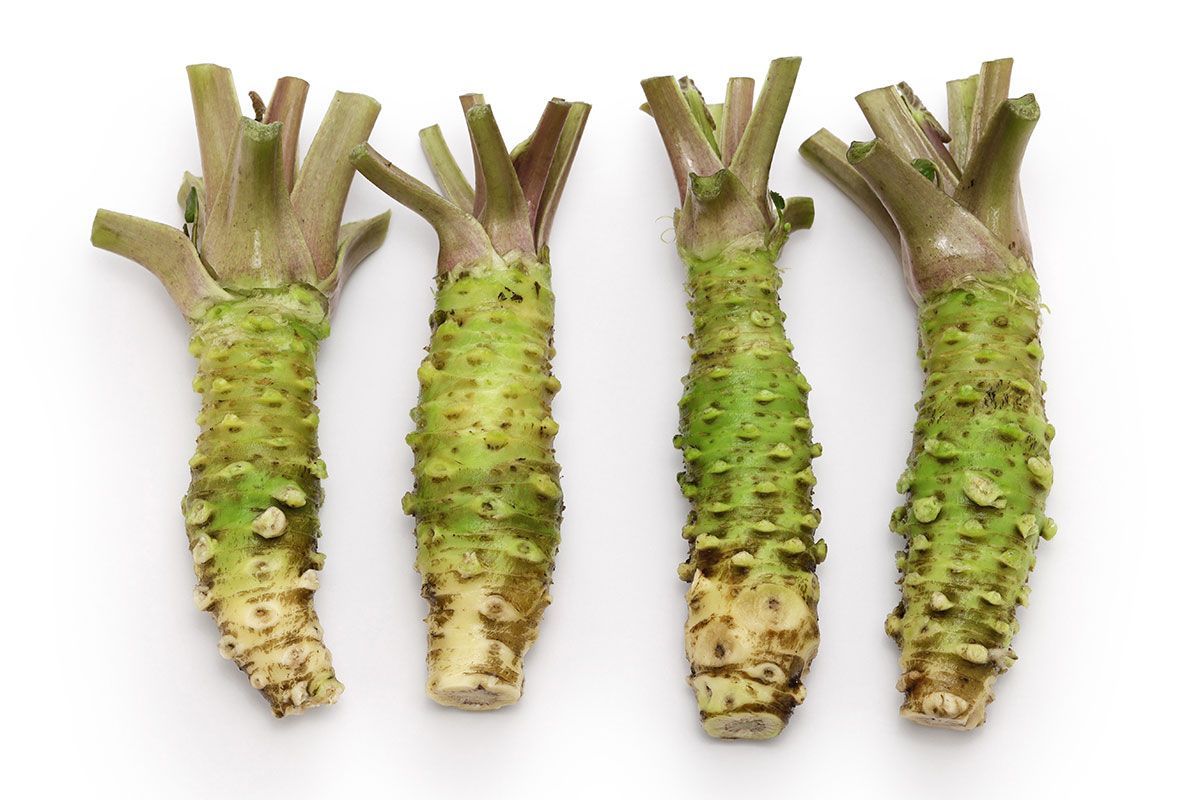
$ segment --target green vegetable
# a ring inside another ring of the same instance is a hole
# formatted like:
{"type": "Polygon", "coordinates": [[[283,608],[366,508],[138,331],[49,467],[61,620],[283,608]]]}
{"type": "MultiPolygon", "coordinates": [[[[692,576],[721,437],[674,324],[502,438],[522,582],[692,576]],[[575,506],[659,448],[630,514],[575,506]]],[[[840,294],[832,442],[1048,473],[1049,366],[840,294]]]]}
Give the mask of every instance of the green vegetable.
{"type": "Polygon", "coordinates": [[[693,507],[683,533],[690,543],[690,557],[680,568],[680,577],[690,582],[685,647],[692,669],[691,679],[706,732],[715,737],[761,739],[776,736],[806,692],[800,683],[818,649],[816,565],[825,559],[825,542],[813,540],[820,513],[812,506],[813,462],[821,447],[812,442],[807,397],[810,387],[793,360],[777,292],[782,282],[775,261],[791,230],[811,226],[812,204],[808,198],[783,199],[766,187],[772,158],[800,65],[798,57],[773,61],[756,105],[751,78],[730,79],[724,105],[707,106],[692,81],[658,76],[642,84],[674,169],[681,205],[674,218],[678,251],[687,268],[687,285],[694,322],[692,366],[681,403],[681,434],[675,439],[687,465],[679,483],[693,507]]]}
{"type": "Polygon", "coordinates": [[[389,214],[342,226],[340,220],[353,171],[346,154],[371,130],[380,106],[368,96],[337,93],[299,172],[295,174],[297,139],[308,83],[296,78],[280,78],[263,122],[241,117],[230,71],[212,64],[188,67],[201,152],[203,179],[186,173],[179,197],[186,221],[183,229],[103,210],[96,213],[92,244],[138,262],[159,278],[192,326],[191,352],[200,361],[193,387],[202,397],[196,455],[191,460],[192,482],[182,507],[197,578],[196,605],[212,613],[221,631],[219,651],[246,672],[279,717],[335,701],[343,688],[335,676],[311,600],[324,557],[316,551],[321,478],[326,476],[316,442],[315,363],[319,342],[328,335],[330,306],[355,267],[384,241],[389,214]]]}
{"type": "Polygon", "coordinates": [[[1047,449],[1055,431],[1046,421],[1041,378],[1040,295],[1033,268],[1019,181],[1022,156],[1040,111],[1032,95],[1006,101],[1012,60],[986,62],[978,75],[948,84],[951,128],[947,134],[905,84],[866,92],[857,99],[878,139],[848,148],[824,129],[804,143],[800,152],[861,207],[898,250],[919,315],[921,357],[926,379],[908,465],[897,487],[909,500],[893,514],[892,529],[906,538],[907,548],[898,554],[903,597],[885,626],[901,647],[902,715],[921,724],[967,730],[982,723],[996,677],[1012,664],[1016,605],[1025,603],[1038,538],[1052,538],[1057,526],[1043,512],[1052,474],[1047,449]]]}
{"type": "Polygon", "coordinates": [[[404,499],[405,510],[417,518],[418,565],[429,604],[428,694],[440,704],[475,710],[493,709],[516,702],[522,692],[524,655],[536,637],[538,624],[546,605],[563,504],[552,444],[558,426],[549,413],[559,382],[551,375],[553,307],[547,238],[590,106],[551,100],[532,136],[509,154],[490,108],[479,94],[462,97],[476,164],[476,189],[469,187],[436,125],[420,133],[425,152],[446,197],[389,164],[368,145],[354,150],[353,163],[370,181],[430,222],[440,239],[437,292],[428,356],[419,367],[420,399],[413,413],[417,429],[407,438],[414,451],[416,486],[404,499]]]}

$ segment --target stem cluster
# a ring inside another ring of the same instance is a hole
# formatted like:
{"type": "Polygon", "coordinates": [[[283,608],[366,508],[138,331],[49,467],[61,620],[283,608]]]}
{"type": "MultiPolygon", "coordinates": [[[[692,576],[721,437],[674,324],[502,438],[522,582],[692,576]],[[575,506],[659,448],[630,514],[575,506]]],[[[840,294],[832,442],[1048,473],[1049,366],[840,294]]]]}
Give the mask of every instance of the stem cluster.
{"type": "Polygon", "coordinates": [[[1031,252],[1018,174],[1025,148],[1040,113],[1033,95],[1007,100],[1012,63],[1010,58],[984,63],[978,75],[948,83],[949,129],[942,127],[906,83],[865,92],[856,98],[876,138],[848,146],[824,128],[804,142],[799,152],[858,205],[886,237],[903,260],[911,292],[917,300],[969,276],[1005,275],[1029,267],[1031,252]]]}
{"type": "Polygon", "coordinates": [[[460,98],[470,136],[475,172],[475,184],[472,188],[450,151],[438,125],[420,131],[421,144],[442,194],[391,164],[369,144],[358,145],[351,154],[351,162],[370,182],[431,223],[440,239],[439,272],[446,273],[458,267],[519,253],[538,259],[547,246],[550,230],[591,106],[556,98],[549,101],[533,134],[510,151],[505,144],[490,105],[486,104],[482,94],[466,94],[460,98]]]}
{"type": "Polygon", "coordinates": [[[774,152],[800,67],[799,57],[774,59],[756,104],[753,79],[741,77],[728,80],[725,103],[708,105],[693,82],[688,77],[659,76],[641,82],[648,103],[643,107],[655,120],[668,153],[681,200],[675,226],[679,247],[701,258],[711,258],[736,241],[750,236],[764,242],[792,229],[810,227],[812,220],[812,201],[798,196],[785,200],[769,191],[768,178],[774,152]]]}

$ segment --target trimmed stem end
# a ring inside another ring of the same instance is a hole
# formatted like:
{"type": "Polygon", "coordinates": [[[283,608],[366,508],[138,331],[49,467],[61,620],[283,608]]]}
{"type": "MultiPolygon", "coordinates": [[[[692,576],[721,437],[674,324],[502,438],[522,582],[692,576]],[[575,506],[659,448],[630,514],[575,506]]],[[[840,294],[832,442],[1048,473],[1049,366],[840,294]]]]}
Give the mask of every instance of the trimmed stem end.
{"type": "Polygon", "coordinates": [[[878,143],[878,139],[868,141],[858,141],[852,142],[846,153],[847,161],[852,165],[856,165],[860,163],[873,152],[878,143]]]}

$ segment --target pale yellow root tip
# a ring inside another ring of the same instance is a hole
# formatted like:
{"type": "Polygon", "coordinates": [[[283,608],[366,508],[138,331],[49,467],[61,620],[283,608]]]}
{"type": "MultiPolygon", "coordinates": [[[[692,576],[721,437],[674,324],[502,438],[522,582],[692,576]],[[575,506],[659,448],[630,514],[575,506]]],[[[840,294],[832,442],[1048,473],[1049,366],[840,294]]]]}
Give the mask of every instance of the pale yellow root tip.
{"type": "MultiPolygon", "coordinates": [[[[469,710],[492,710],[515,703],[521,697],[523,682],[523,665],[521,657],[529,641],[525,641],[520,654],[494,636],[497,621],[510,624],[521,617],[494,589],[486,579],[453,585],[446,593],[448,599],[440,613],[429,617],[430,637],[428,695],[438,704],[469,710]]],[[[529,627],[529,633],[536,634],[536,628],[529,627]]]]}
{"type": "Polygon", "coordinates": [[[736,712],[709,717],[703,724],[705,730],[710,736],[723,739],[741,739],[760,740],[773,738],[781,732],[784,726],[784,721],[774,714],[767,712],[736,712]]]}
{"type": "Polygon", "coordinates": [[[430,698],[441,705],[467,710],[480,711],[493,710],[515,703],[521,696],[521,687],[503,681],[492,675],[474,673],[444,673],[431,677],[427,685],[427,692],[430,698]]]}

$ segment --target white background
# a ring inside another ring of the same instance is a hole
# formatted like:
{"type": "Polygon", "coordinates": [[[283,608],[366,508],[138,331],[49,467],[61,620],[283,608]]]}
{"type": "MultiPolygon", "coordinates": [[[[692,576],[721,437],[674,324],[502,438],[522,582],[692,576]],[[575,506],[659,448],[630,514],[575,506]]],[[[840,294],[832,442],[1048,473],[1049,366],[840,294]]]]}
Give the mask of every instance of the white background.
{"type": "Polygon", "coordinates": [[[0,731],[7,797],[610,797],[918,797],[1173,796],[1195,740],[1196,377],[1197,226],[1193,28],[1156,2],[1119,5],[996,2],[994,12],[969,4],[635,3],[468,3],[296,6],[206,1],[6,10],[0,208],[4,242],[2,530],[5,685],[0,731]],[[552,604],[528,661],[526,695],[517,707],[475,716],[438,707],[424,697],[424,627],[410,520],[400,512],[412,456],[404,443],[427,326],[436,243],[427,225],[358,179],[346,218],[395,209],[388,244],[354,275],[321,355],[321,441],[329,469],[321,548],[329,555],[317,603],[346,693],[338,705],[279,722],[240,672],[218,656],[213,622],[191,605],[192,572],[179,512],[195,430],[187,326],[151,275],[87,244],[97,206],[178,223],[174,196],[183,169],[199,170],[184,65],[204,60],[231,66],[240,89],[268,93],[279,74],[311,80],[305,143],[335,88],[369,93],[384,104],[372,142],[391,159],[427,179],[415,131],[438,120],[461,156],[466,142],[456,95],[485,91],[511,144],[523,138],[553,94],[595,105],[554,232],[561,459],[567,507],[552,604]],[[943,82],[1006,54],[1016,58],[1013,94],[1036,90],[1044,113],[1025,162],[1025,195],[1048,314],[1044,334],[1057,481],[1049,504],[1062,532],[1042,549],[1016,647],[1021,660],[1000,682],[984,728],[968,735],[918,728],[897,717],[896,650],[881,629],[896,596],[889,519],[920,385],[913,310],[890,251],[868,222],[795,153],[802,138],[824,125],[848,140],[868,137],[853,95],[904,78],[940,113],[943,82]],[[688,360],[682,272],[668,237],[676,197],[654,124],[638,111],[641,77],[686,72],[717,98],[728,75],[762,76],[772,56],[805,56],[772,176],[775,190],[816,197],[816,225],[785,248],[782,302],[812,394],[816,433],[826,450],[816,469],[829,558],[820,571],[822,647],[808,680],[809,698],[781,737],[770,743],[715,743],[701,733],[681,651],[684,586],[675,578],[686,506],[676,487],[676,402],[688,360]]]}

